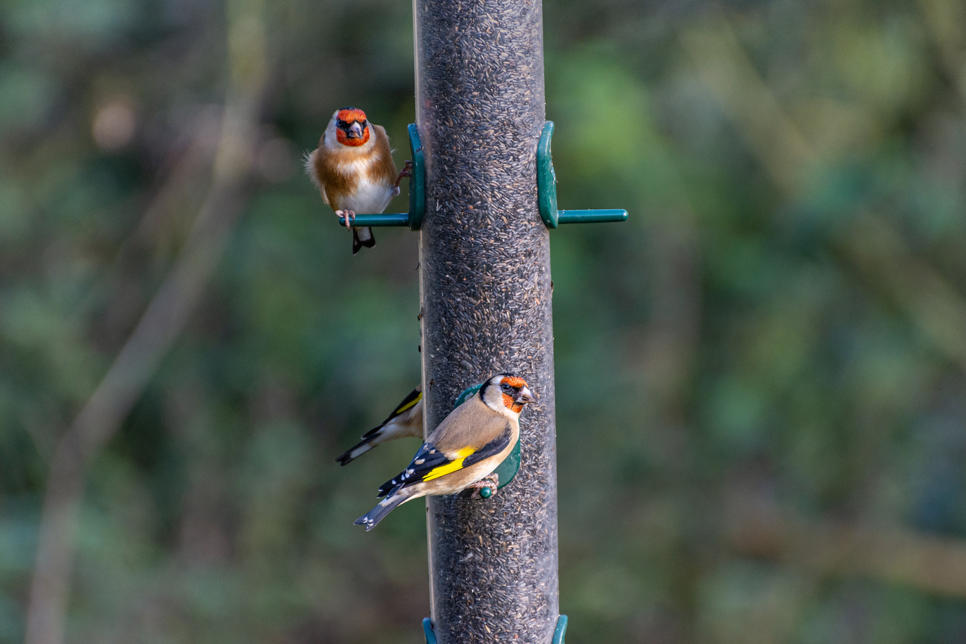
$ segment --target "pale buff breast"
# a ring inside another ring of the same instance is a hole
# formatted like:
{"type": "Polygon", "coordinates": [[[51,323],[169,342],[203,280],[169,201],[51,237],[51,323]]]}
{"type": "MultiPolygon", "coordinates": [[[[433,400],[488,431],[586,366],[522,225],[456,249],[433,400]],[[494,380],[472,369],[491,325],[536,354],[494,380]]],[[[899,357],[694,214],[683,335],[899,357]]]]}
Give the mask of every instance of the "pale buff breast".
{"type": "Polygon", "coordinates": [[[334,204],[338,209],[351,210],[358,214],[375,214],[382,213],[394,196],[391,183],[375,182],[362,173],[353,192],[339,198],[340,204],[334,204]]]}

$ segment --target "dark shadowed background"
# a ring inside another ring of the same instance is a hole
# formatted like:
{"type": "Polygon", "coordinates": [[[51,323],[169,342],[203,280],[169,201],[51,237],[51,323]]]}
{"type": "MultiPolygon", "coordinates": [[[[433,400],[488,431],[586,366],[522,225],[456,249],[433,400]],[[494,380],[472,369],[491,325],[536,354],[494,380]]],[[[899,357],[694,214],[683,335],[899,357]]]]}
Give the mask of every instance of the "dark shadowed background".
{"type": "MultiPolygon", "coordinates": [[[[628,223],[562,228],[552,233],[559,461],[561,610],[570,616],[569,643],[701,644],[949,643],[966,641],[966,9],[960,0],[637,1],[545,2],[548,119],[555,120],[554,155],[561,208],[627,208],[628,223]]],[[[420,620],[429,613],[423,503],[404,505],[369,535],[351,523],[373,505],[375,488],[409,460],[416,443],[387,445],[343,469],[332,461],[419,382],[416,234],[399,229],[376,230],[378,246],[357,255],[300,167],[336,108],[354,104],[389,131],[399,165],[408,155],[405,126],[414,120],[411,6],[386,0],[8,0],[0,5],[0,642],[420,643],[420,620]]]]}

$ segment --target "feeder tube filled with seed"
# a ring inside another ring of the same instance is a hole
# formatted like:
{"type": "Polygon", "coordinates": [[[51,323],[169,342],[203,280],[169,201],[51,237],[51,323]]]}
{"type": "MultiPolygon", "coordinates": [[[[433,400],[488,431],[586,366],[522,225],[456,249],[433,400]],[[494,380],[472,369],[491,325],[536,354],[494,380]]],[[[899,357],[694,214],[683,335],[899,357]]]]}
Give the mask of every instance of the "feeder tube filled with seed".
{"type": "Polygon", "coordinates": [[[426,428],[431,431],[452,409],[453,400],[470,384],[479,383],[494,373],[511,372],[525,379],[538,401],[524,409],[520,421],[521,465],[513,481],[486,500],[464,494],[427,500],[433,630],[439,644],[476,644],[507,641],[545,644],[551,641],[558,615],[557,527],[554,392],[549,234],[539,214],[535,163],[537,146],[545,120],[541,1],[537,0],[415,0],[417,103],[417,122],[426,160],[426,212],[420,231],[421,328],[426,428]]]}

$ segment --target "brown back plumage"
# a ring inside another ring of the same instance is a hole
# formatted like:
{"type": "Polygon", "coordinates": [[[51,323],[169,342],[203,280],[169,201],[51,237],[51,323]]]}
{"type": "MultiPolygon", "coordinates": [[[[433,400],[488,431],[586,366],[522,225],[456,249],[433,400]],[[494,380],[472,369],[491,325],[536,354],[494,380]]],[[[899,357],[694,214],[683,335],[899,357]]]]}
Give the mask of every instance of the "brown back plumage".
{"type": "Polygon", "coordinates": [[[509,424],[513,431],[518,433],[519,429],[518,421],[493,410],[484,403],[478,395],[474,395],[446,417],[427,439],[428,443],[445,453],[468,447],[478,450],[501,435],[509,424]]]}

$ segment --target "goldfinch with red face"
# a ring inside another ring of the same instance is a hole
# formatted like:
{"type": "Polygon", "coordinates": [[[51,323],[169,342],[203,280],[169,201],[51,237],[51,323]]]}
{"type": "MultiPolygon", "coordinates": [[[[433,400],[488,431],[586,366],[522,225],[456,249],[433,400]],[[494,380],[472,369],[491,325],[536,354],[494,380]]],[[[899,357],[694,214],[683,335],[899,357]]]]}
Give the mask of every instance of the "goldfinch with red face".
{"type": "Polygon", "coordinates": [[[346,226],[353,231],[353,255],[363,246],[371,247],[376,244],[370,227],[354,228],[350,225],[356,213],[375,214],[382,213],[392,199],[400,193],[399,182],[402,177],[410,175],[408,162],[403,172],[398,172],[392,157],[389,140],[384,128],[370,123],[362,110],[350,107],[335,111],[319,143],[318,148],[307,155],[305,163],[306,172],[319,189],[324,202],[332,207],[338,217],[344,217],[346,226]]]}
{"type": "Polygon", "coordinates": [[[423,408],[421,386],[418,386],[397,406],[383,423],[362,436],[362,441],[348,450],[336,459],[343,466],[382,443],[399,438],[410,437],[423,438],[423,408]]]}
{"type": "Polygon", "coordinates": [[[448,415],[424,442],[407,469],[380,487],[378,496],[385,497],[375,508],[354,522],[371,530],[393,509],[410,500],[429,495],[451,495],[466,489],[487,487],[495,491],[496,481],[486,480],[510,453],[519,439],[519,416],[525,405],[536,401],[524,380],[509,373],[502,373],[492,377],[472,396],[448,415]]]}

